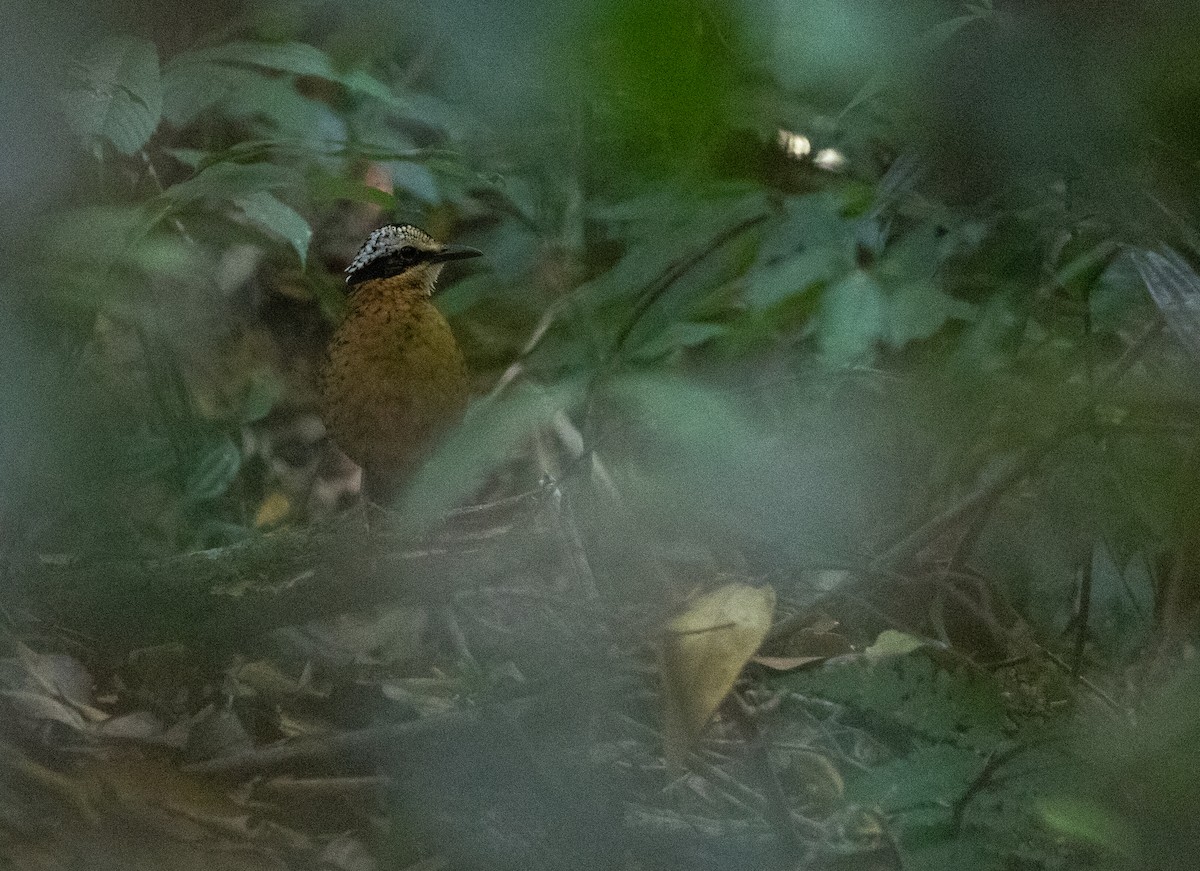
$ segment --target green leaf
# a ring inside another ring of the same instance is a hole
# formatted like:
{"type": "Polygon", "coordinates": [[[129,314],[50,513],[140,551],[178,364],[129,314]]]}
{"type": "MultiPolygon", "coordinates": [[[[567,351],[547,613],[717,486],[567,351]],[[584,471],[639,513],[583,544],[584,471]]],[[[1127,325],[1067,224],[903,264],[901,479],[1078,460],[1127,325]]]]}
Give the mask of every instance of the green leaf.
{"type": "Polygon", "coordinates": [[[446,317],[453,318],[461,314],[490,297],[501,296],[501,291],[494,275],[488,272],[479,272],[455,282],[444,290],[438,289],[436,294],[437,306],[446,317]]]}
{"type": "Polygon", "coordinates": [[[87,206],[59,213],[43,235],[43,239],[47,256],[56,262],[77,262],[107,265],[124,253],[142,236],[149,220],[147,209],[131,206],[87,206]]]}
{"type": "Polygon", "coordinates": [[[467,114],[439,98],[428,94],[414,94],[405,94],[403,110],[405,117],[432,129],[443,130],[453,139],[460,139],[477,132],[478,122],[467,114]]]}
{"type": "Polygon", "coordinates": [[[1046,825],[1076,841],[1119,852],[1128,852],[1130,844],[1136,843],[1136,838],[1123,820],[1101,805],[1087,798],[1057,796],[1043,799],[1039,802],[1040,816],[1046,825]]]}
{"type": "Polygon", "coordinates": [[[349,90],[390,103],[400,103],[399,98],[389,87],[363,70],[342,71],[335,68],[327,54],[315,46],[305,43],[271,43],[238,41],[190,52],[179,57],[173,66],[201,65],[236,69],[241,66],[255,67],[302,76],[316,77],[341,84],[349,90]]]}
{"type": "Polygon", "coordinates": [[[284,132],[300,141],[329,138],[330,131],[341,137],[341,126],[330,126],[332,115],[328,107],[301,94],[291,79],[251,67],[245,68],[191,61],[185,58],[172,63],[164,71],[163,115],[175,126],[182,127],[192,122],[203,112],[217,107],[227,119],[248,119],[257,126],[265,125],[275,132],[284,132]]]}
{"type": "Polygon", "coordinates": [[[546,424],[571,401],[575,391],[569,384],[551,390],[519,389],[497,400],[484,400],[473,405],[462,425],[455,429],[418,473],[404,494],[402,506],[405,517],[418,527],[439,522],[445,511],[470,496],[490,472],[508,460],[513,451],[538,428],[546,424]]]}
{"type": "Polygon", "coordinates": [[[122,153],[133,154],[143,147],[155,130],[162,114],[163,96],[157,53],[153,43],[128,37],[122,37],[100,44],[88,52],[78,65],[79,81],[62,95],[69,121],[84,141],[107,140],[122,153]]]}
{"type": "Polygon", "coordinates": [[[675,351],[699,346],[727,333],[728,327],[723,324],[715,323],[683,321],[673,321],[662,331],[653,338],[640,346],[632,357],[636,360],[647,361],[656,359],[675,351]]]}
{"type": "Polygon", "coordinates": [[[631,511],[641,513],[648,526],[662,523],[732,538],[753,541],[756,547],[776,548],[804,559],[825,559],[846,547],[850,528],[862,528],[858,508],[862,499],[878,498],[878,479],[865,473],[861,461],[848,462],[867,436],[833,423],[813,404],[781,405],[779,421],[766,421],[742,395],[659,369],[658,374],[629,373],[608,380],[598,400],[622,422],[622,436],[607,443],[606,462],[631,511]]]}
{"type": "Polygon", "coordinates": [[[783,215],[764,234],[759,253],[759,263],[772,262],[801,250],[830,249],[843,259],[845,271],[853,267],[858,220],[846,217],[843,201],[834,193],[826,191],[787,199],[784,204],[783,215]]]}
{"type": "Polygon", "coordinates": [[[894,11],[889,6],[863,3],[845,3],[838,0],[810,0],[805,3],[781,4],[768,59],[775,74],[785,86],[804,92],[816,87],[845,89],[858,85],[870,74],[881,68],[889,68],[899,48],[912,38],[912,26],[901,6],[894,11]]]}
{"type": "Polygon", "coordinates": [[[199,170],[204,162],[208,157],[208,153],[200,149],[190,148],[167,148],[162,150],[181,163],[195,171],[199,170]]]}
{"type": "Polygon", "coordinates": [[[747,302],[754,308],[766,308],[811,290],[820,284],[832,280],[845,271],[846,267],[838,251],[827,247],[822,247],[799,252],[777,263],[754,269],[747,277],[746,292],[747,302]]]}
{"type": "Polygon", "coordinates": [[[734,97],[732,91],[736,75],[733,60],[740,54],[739,22],[723,4],[697,4],[689,0],[608,0],[592,4],[591,27],[574,53],[580,57],[592,84],[591,102],[609,105],[606,120],[627,160],[661,166],[664,159],[685,160],[688,152],[694,153],[716,129],[722,129],[734,97]]]}
{"type": "Polygon", "coordinates": [[[994,371],[1008,364],[1026,326],[1026,316],[1017,306],[1014,293],[995,293],[979,306],[977,314],[972,318],[973,322],[963,338],[958,343],[954,352],[958,364],[968,368],[981,368],[987,371],[994,371]]]}
{"type": "Polygon", "coordinates": [[[950,807],[961,798],[983,770],[986,761],[981,755],[970,749],[944,744],[922,746],[904,756],[878,766],[849,782],[849,797],[866,805],[877,805],[889,813],[918,810],[930,806],[941,809],[948,817],[950,807]]]}
{"type": "Polygon", "coordinates": [[[1108,546],[1099,539],[1092,550],[1091,621],[1089,627],[1097,644],[1104,652],[1129,655],[1140,649],[1151,627],[1151,617],[1153,612],[1154,586],[1151,573],[1144,558],[1140,554],[1131,559],[1123,572],[1117,564],[1108,546]]]}
{"type": "MultiPolygon", "coordinates": [[[[926,57],[935,52],[941,44],[948,42],[967,25],[991,15],[991,10],[985,6],[973,7],[968,5],[966,14],[941,22],[914,41],[914,45],[909,50],[909,56],[926,57]]],[[[862,104],[873,100],[891,88],[900,77],[894,65],[897,59],[891,57],[884,65],[884,69],[874,74],[861,88],[841,113],[843,117],[862,104]]]]}
{"type": "Polygon", "coordinates": [[[312,230],[305,218],[289,206],[279,200],[271,194],[264,191],[258,191],[247,197],[236,199],[234,203],[251,223],[289,243],[297,253],[302,267],[306,264],[307,251],[312,237],[312,230]]]}
{"type": "Polygon", "coordinates": [[[943,671],[924,655],[914,653],[900,658],[890,658],[876,663],[860,660],[827,665],[812,672],[791,675],[780,681],[799,692],[843,703],[930,739],[973,749],[994,750],[1002,740],[1008,721],[999,684],[987,676],[943,671]]]}
{"type": "Polygon", "coordinates": [[[764,442],[763,436],[755,431],[746,417],[727,395],[679,378],[632,375],[613,380],[608,389],[627,411],[644,420],[658,438],[663,439],[679,457],[707,469],[710,474],[716,474],[723,464],[735,463],[746,455],[748,449],[764,442]]]}
{"type": "Polygon", "coordinates": [[[1090,310],[1093,328],[1098,333],[1116,333],[1125,326],[1132,308],[1140,305],[1149,306],[1152,302],[1144,299],[1144,286],[1131,257],[1118,257],[1113,259],[1088,294],[1087,302],[1090,310]]]}
{"type": "Polygon", "coordinates": [[[266,417],[276,406],[286,389],[278,374],[271,370],[264,369],[253,372],[244,394],[240,397],[238,421],[244,425],[253,423],[266,417]]]}
{"type": "Polygon", "coordinates": [[[92,206],[59,213],[53,223],[44,233],[40,270],[52,279],[38,282],[39,288],[66,304],[91,309],[105,306],[111,311],[132,305],[127,314],[135,319],[145,314],[144,303],[135,302],[144,294],[147,275],[192,280],[203,266],[203,255],[176,234],[154,233],[155,215],[148,208],[127,206],[92,206]]]}
{"type": "Polygon", "coordinates": [[[163,115],[173,126],[182,127],[192,122],[201,113],[210,107],[222,104],[237,92],[250,89],[263,77],[259,71],[231,68],[196,62],[185,54],[168,63],[163,72],[163,115]]]}
{"type": "Polygon", "coordinates": [[[639,375],[617,377],[606,386],[605,395],[641,432],[636,448],[624,455],[614,454],[609,458],[619,485],[632,494],[631,500],[649,515],[669,513],[677,519],[685,516],[698,525],[722,525],[735,516],[738,522],[765,531],[775,519],[772,511],[787,513],[762,495],[778,480],[778,452],[768,435],[758,430],[729,395],[679,377],[639,375]]]}
{"type": "Polygon", "coordinates": [[[860,268],[826,291],[823,298],[820,312],[819,341],[824,355],[835,364],[849,363],[868,355],[885,331],[886,300],[880,287],[870,274],[860,268]]]}
{"type": "Polygon", "coordinates": [[[914,341],[922,340],[934,335],[952,318],[965,319],[970,316],[971,308],[969,304],[946,295],[926,281],[915,281],[903,285],[895,290],[888,301],[887,340],[893,347],[900,348],[914,341]]]}
{"type": "MultiPolygon", "coordinates": [[[[635,295],[688,257],[703,255],[700,262],[675,282],[684,281],[706,263],[719,259],[720,251],[708,251],[711,240],[741,222],[750,220],[766,211],[767,205],[762,192],[739,186],[719,187],[701,197],[683,197],[676,192],[651,194],[592,211],[599,220],[620,225],[621,237],[628,243],[623,255],[613,268],[578,288],[576,294],[582,304],[597,305],[635,295]]],[[[722,248],[733,248],[732,242],[722,248]]]]}
{"type": "Polygon", "coordinates": [[[398,161],[391,167],[395,188],[427,203],[435,203],[441,201],[441,196],[438,183],[434,174],[428,167],[412,161],[398,161]]]}
{"type": "Polygon", "coordinates": [[[396,201],[393,195],[356,179],[318,172],[309,176],[306,190],[311,200],[322,202],[344,200],[377,206],[386,211],[395,209],[396,201]]]}
{"type": "Polygon", "coordinates": [[[202,198],[211,198],[235,200],[244,199],[252,193],[277,189],[294,184],[296,180],[295,174],[288,168],[268,163],[245,164],[219,163],[206,168],[191,178],[170,187],[162,196],[172,205],[181,206],[202,198]]]}

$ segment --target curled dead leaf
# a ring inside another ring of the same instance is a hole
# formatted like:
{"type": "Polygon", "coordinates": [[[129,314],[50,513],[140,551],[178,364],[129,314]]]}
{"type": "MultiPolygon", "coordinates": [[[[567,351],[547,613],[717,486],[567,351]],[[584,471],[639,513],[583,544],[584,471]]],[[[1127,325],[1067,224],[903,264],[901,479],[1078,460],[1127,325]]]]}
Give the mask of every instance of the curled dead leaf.
{"type": "Polygon", "coordinates": [[[760,655],[753,657],[752,661],[774,671],[788,671],[825,660],[832,657],[851,653],[853,649],[848,639],[836,633],[802,630],[791,635],[783,646],[787,650],[776,655],[760,655]]]}
{"type": "Polygon", "coordinates": [[[678,762],[732,688],[741,671],[761,645],[770,627],[775,605],[775,594],[772,588],[736,583],[723,586],[695,600],[686,611],[668,624],[662,648],[661,672],[664,686],[666,747],[668,758],[678,762]]]}

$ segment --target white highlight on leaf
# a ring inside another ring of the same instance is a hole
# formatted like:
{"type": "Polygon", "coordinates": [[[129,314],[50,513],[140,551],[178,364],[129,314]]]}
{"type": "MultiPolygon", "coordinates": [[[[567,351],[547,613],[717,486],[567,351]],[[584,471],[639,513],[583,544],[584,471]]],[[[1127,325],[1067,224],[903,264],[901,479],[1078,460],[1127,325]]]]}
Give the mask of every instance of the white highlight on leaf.
{"type": "Polygon", "coordinates": [[[788,157],[797,160],[803,159],[811,152],[812,146],[811,141],[804,135],[783,129],[779,129],[777,137],[778,144],[788,157]]]}

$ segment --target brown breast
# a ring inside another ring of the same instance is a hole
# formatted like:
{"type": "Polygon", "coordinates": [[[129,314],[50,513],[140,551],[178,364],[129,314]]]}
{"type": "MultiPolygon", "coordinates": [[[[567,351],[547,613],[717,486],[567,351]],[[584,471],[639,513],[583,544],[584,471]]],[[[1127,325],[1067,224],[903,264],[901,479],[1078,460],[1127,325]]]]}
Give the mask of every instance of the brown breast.
{"type": "Polygon", "coordinates": [[[446,321],[418,284],[394,278],[363,282],[352,295],[349,313],[332,338],[322,376],[323,416],[330,435],[343,451],[364,469],[368,494],[377,499],[389,497],[414,472],[443,434],[460,421],[468,399],[468,379],[463,355],[446,321]]]}

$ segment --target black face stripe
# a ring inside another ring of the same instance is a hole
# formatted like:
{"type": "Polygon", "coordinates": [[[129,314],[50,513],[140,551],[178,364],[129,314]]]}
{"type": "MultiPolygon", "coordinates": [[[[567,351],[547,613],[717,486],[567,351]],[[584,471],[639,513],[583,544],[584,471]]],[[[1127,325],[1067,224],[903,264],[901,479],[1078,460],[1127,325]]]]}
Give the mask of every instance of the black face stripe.
{"type": "Polygon", "coordinates": [[[433,251],[426,251],[410,246],[406,246],[399,250],[374,259],[348,275],[346,279],[346,285],[353,286],[367,280],[386,278],[397,275],[421,263],[433,259],[437,252],[433,251]]]}

